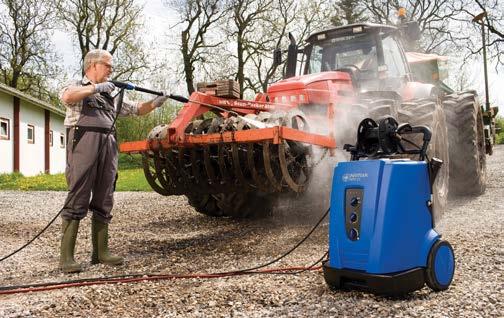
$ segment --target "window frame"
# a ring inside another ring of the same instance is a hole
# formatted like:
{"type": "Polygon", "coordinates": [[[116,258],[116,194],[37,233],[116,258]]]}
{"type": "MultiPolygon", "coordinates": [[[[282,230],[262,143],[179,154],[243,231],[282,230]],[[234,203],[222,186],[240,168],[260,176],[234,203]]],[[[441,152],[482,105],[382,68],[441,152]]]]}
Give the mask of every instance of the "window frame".
{"type": "Polygon", "coordinates": [[[66,146],[66,137],[64,133],[60,133],[60,148],[65,148],[66,146]]]}
{"type": "Polygon", "coordinates": [[[1,134],[1,129],[0,132],[0,140],[10,140],[10,119],[6,118],[0,117],[0,125],[4,123],[5,123],[7,127],[5,135],[1,134]]]}
{"type": "Polygon", "coordinates": [[[35,126],[30,124],[27,124],[27,140],[28,144],[35,144],[35,126]],[[29,133],[30,127],[32,130],[32,137],[30,140],[29,136],[29,133]]]}

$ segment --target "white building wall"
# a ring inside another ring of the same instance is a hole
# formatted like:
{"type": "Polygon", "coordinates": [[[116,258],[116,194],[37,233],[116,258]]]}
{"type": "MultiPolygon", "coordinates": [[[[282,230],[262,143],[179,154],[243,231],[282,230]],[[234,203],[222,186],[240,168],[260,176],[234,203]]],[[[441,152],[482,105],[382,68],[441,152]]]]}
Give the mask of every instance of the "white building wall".
{"type": "Polygon", "coordinates": [[[44,124],[45,120],[44,115],[44,109],[32,105],[21,99],[20,112],[20,172],[25,176],[33,176],[44,172],[44,124]],[[28,125],[34,126],[35,130],[34,135],[35,139],[33,144],[28,144],[28,125]]]}
{"type": "Polygon", "coordinates": [[[63,124],[64,118],[54,113],[51,113],[50,122],[50,128],[53,132],[53,145],[50,149],[50,174],[60,173],[64,173],[66,164],[66,129],[63,124]],[[60,134],[63,134],[64,138],[64,147],[61,147],[60,138],[60,134]]]}
{"type": "Polygon", "coordinates": [[[9,119],[9,140],[0,140],[0,173],[13,173],[13,153],[14,149],[13,138],[14,116],[13,105],[13,96],[0,92],[0,117],[4,118],[9,119]]]}

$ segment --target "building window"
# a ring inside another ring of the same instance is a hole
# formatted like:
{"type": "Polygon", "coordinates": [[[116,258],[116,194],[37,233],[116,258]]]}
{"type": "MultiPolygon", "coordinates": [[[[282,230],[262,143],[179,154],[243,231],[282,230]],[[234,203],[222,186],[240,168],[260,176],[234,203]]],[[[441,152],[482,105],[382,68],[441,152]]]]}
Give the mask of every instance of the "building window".
{"type": "Polygon", "coordinates": [[[60,133],[60,148],[65,148],[65,135],[62,133],[60,133]]]}
{"type": "Polygon", "coordinates": [[[49,132],[49,146],[52,147],[53,145],[53,132],[51,129],[49,132]]]}
{"type": "Polygon", "coordinates": [[[5,118],[0,118],[0,140],[9,140],[10,138],[10,120],[5,118]]]}
{"type": "Polygon", "coordinates": [[[35,127],[32,125],[27,125],[27,140],[29,144],[34,144],[35,140],[35,127]]]}

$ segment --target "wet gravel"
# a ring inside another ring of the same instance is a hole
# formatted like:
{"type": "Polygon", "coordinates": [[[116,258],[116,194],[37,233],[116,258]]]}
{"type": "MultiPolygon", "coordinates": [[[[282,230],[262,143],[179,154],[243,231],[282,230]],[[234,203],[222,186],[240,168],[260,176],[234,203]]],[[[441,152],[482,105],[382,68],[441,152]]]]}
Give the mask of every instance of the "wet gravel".
{"type": "MultiPolygon", "coordinates": [[[[453,245],[457,261],[454,281],[447,292],[434,293],[427,287],[401,298],[387,298],[361,292],[332,291],[327,287],[321,271],[307,272],[296,275],[254,275],[225,278],[169,280],[109,285],[90,286],[32,293],[0,296],[0,317],[107,317],[111,316],[128,317],[300,317],[504,317],[504,182],[504,146],[498,146],[488,163],[488,188],[484,195],[474,198],[461,198],[452,200],[439,226],[444,238],[453,245]]],[[[28,284],[132,273],[206,273],[246,268],[266,262],[288,250],[306,234],[324,211],[312,211],[309,206],[298,207],[295,213],[284,203],[273,216],[259,220],[239,220],[208,218],[194,211],[183,197],[164,197],[153,193],[117,192],[110,242],[112,250],[126,257],[125,265],[114,267],[90,264],[90,218],[81,221],[76,258],[86,266],[83,273],[65,276],[57,269],[60,228],[60,220],[25,250],[0,263],[0,286],[28,284]]],[[[4,256],[20,246],[40,231],[61,207],[66,194],[62,192],[31,192],[1,191],[0,196],[0,256],[4,256]]],[[[306,266],[321,257],[327,249],[327,223],[323,223],[317,231],[294,253],[273,266],[306,266]]]]}

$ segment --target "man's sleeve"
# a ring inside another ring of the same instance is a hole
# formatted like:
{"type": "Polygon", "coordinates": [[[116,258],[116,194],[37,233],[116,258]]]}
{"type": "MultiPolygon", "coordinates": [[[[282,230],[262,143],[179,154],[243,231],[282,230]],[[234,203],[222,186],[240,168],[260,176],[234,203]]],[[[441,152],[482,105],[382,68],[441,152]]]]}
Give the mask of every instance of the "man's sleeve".
{"type": "MultiPolygon", "coordinates": [[[[124,98],[122,106],[119,114],[121,117],[130,116],[134,116],[138,115],[138,111],[139,103],[137,102],[133,102],[129,100],[126,98],[124,98]]],[[[118,100],[118,98],[116,98],[116,103],[118,100]]]]}
{"type": "Polygon", "coordinates": [[[68,108],[76,107],[78,103],[64,103],[62,99],[64,92],[70,87],[79,85],[79,81],[74,81],[67,82],[60,90],[58,95],[59,99],[64,106],[68,108]]]}

